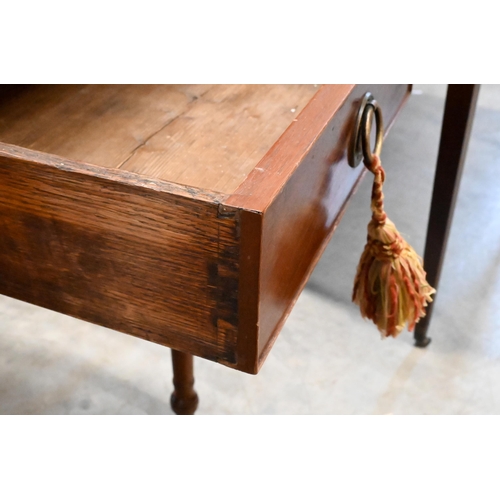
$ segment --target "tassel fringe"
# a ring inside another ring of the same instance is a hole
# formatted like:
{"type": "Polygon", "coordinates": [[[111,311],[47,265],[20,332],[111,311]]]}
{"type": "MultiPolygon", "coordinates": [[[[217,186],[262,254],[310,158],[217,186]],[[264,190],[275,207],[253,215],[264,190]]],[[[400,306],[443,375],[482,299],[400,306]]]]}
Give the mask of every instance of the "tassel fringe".
{"type": "Polygon", "coordinates": [[[371,320],[376,324],[383,337],[396,337],[407,323],[409,331],[413,330],[416,324],[425,314],[425,308],[432,300],[431,295],[436,292],[428,283],[421,258],[399,233],[384,211],[382,187],[385,179],[385,173],[378,158],[376,154],[369,169],[375,176],[372,192],[372,218],[368,226],[368,238],[357,269],[352,298],[353,302],[359,305],[363,317],[371,320]]]}

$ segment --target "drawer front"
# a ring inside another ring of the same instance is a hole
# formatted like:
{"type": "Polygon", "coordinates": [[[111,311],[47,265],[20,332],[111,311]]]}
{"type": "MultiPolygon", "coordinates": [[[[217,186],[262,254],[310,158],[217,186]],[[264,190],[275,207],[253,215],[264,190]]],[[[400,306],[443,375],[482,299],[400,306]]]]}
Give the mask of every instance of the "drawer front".
{"type": "Polygon", "coordinates": [[[328,85],[321,88],[314,98],[286,131],[228,203],[244,207],[241,225],[242,238],[241,245],[239,300],[240,311],[238,356],[247,371],[257,373],[294,304],[339,222],[347,203],[366,170],[362,163],[355,169],[347,164],[347,144],[359,103],[365,93],[370,91],[381,105],[387,131],[410,92],[409,85],[328,85]]]}

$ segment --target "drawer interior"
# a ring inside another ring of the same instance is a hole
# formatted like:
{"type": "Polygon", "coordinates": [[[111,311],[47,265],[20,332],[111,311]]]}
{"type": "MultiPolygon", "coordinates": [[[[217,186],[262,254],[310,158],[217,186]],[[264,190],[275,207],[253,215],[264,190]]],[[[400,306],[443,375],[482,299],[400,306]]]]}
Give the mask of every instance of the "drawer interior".
{"type": "Polygon", "coordinates": [[[319,85],[195,85],[40,85],[6,86],[0,94],[0,142],[12,144],[30,149],[109,168],[131,171],[151,178],[164,180],[226,194],[232,194],[315,94],[319,85]]]}

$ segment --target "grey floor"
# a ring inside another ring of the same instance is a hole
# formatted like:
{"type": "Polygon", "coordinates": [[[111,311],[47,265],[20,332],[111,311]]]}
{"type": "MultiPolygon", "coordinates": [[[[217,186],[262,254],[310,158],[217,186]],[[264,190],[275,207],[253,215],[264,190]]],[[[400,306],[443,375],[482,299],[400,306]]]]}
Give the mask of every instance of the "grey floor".
{"type": "MultiPolygon", "coordinates": [[[[196,384],[200,399],[199,414],[500,414],[500,86],[483,86],[481,92],[431,328],[432,344],[424,350],[413,347],[411,334],[405,331],[396,339],[381,340],[375,326],[363,320],[349,298],[356,265],[364,244],[369,217],[370,177],[366,176],[332,240],[304,290],[260,373],[253,377],[201,359],[195,360],[196,384]]],[[[169,405],[172,374],[169,349],[5,297],[0,297],[0,414],[172,414],[169,405]]],[[[420,254],[423,249],[446,87],[442,85],[414,85],[414,92],[384,146],[382,157],[387,173],[385,193],[387,213],[420,254]]]]}

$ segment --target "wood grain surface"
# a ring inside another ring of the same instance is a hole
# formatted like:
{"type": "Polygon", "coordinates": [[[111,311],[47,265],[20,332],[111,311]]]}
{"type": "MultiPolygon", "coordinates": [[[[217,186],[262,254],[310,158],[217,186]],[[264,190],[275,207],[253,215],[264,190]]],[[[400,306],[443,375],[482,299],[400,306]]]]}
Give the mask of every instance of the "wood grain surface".
{"type": "Polygon", "coordinates": [[[172,189],[169,183],[134,181],[134,174],[129,173],[122,179],[106,177],[106,170],[23,149],[2,145],[0,152],[0,293],[186,352],[217,361],[234,362],[237,324],[237,311],[233,297],[238,263],[236,218],[234,212],[219,217],[220,198],[203,195],[203,199],[193,199],[193,193],[172,189]]]}
{"type": "Polygon", "coordinates": [[[28,85],[21,88],[7,99],[0,99],[0,141],[38,151],[57,155],[69,159],[111,168],[117,168],[128,160],[135,150],[140,147],[155,133],[180,115],[210,87],[201,85],[35,85],[28,85]]]}
{"type": "Polygon", "coordinates": [[[130,171],[152,178],[224,193],[232,193],[255,166],[317,91],[319,86],[311,85],[32,85],[10,94],[8,99],[0,99],[0,141],[82,162],[130,171]]]}

